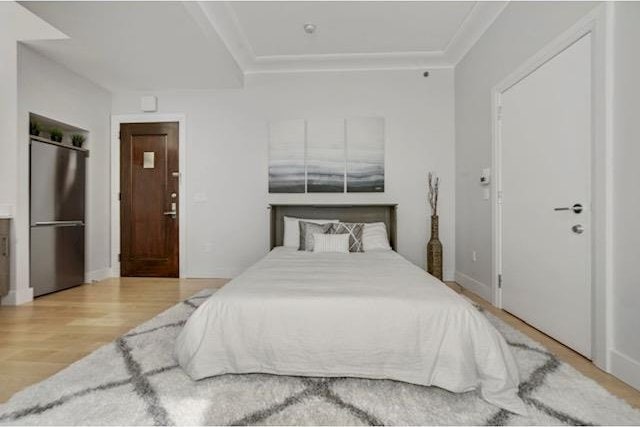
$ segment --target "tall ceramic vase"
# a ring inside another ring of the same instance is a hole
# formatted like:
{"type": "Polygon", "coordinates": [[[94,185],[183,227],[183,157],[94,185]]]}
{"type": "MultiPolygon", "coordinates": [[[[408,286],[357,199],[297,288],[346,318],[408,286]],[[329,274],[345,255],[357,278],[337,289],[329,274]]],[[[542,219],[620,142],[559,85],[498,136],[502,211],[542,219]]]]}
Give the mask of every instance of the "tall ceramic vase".
{"type": "Polygon", "coordinates": [[[431,236],[427,246],[427,272],[442,281],[443,276],[442,265],[443,267],[442,256],[442,244],[439,239],[439,217],[436,215],[431,216],[431,236]]]}

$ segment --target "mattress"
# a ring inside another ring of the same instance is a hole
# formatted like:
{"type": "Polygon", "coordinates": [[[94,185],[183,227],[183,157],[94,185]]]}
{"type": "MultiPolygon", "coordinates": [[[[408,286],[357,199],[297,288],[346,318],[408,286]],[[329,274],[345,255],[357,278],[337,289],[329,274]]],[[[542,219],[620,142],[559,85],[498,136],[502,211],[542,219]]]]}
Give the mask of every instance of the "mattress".
{"type": "Polygon", "coordinates": [[[330,377],[353,377],[396,380],[426,386],[436,386],[454,392],[465,392],[477,389],[486,401],[515,413],[526,414],[525,406],[518,396],[519,373],[513,356],[503,337],[473,305],[443,284],[393,251],[342,254],[305,252],[280,246],[214,294],[193,313],[176,341],[175,354],[181,367],[194,380],[229,373],[264,373],[284,375],[330,377]]]}

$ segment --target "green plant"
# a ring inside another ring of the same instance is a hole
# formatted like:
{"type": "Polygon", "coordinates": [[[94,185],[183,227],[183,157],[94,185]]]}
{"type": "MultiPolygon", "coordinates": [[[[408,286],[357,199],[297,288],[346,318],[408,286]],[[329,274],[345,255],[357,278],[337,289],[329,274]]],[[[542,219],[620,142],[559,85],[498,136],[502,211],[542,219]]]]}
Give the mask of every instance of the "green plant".
{"type": "Polygon", "coordinates": [[[30,135],[33,135],[38,136],[40,132],[40,125],[35,120],[31,120],[33,121],[30,121],[30,135]]]}
{"type": "Polygon", "coordinates": [[[80,134],[76,134],[72,135],[72,145],[76,147],[82,147],[83,143],[85,142],[86,138],[84,135],[80,134]]]}
{"type": "Polygon", "coordinates": [[[56,128],[54,128],[50,130],[50,139],[53,141],[57,142],[61,142],[63,138],[63,133],[60,129],[56,128]]]}

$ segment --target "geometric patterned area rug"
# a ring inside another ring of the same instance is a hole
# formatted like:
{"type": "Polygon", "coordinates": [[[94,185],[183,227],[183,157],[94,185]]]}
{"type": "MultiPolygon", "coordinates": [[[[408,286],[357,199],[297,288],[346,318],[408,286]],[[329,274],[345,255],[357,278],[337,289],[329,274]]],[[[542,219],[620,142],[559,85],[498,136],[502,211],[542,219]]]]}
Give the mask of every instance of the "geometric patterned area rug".
{"type": "Polygon", "coordinates": [[[519,416],[487,404],[475,391],[456,394],[434,387],[426,387],[394,381],[347,378],[311,378],[258,374],[224,375],[194,382],[181,371],[173,357],[174,342],[189,315],[215,290],[205,290],[159,315],[44,381],[21,391],[0,407],[0,424],[19,425],[560,425],[640,425],[640,412],[558,359],[545,348],[490,314],[484,313],[508,341],[518,362],[521,376],[520,395],[528,407],[529,416],[519,416]]]}

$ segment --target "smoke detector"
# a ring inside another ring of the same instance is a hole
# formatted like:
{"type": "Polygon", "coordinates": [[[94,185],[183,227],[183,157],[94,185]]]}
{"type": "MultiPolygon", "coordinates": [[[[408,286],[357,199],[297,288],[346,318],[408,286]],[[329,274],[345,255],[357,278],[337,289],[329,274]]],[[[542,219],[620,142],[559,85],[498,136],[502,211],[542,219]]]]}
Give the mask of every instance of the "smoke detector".
{"type": "Polygon", "coordinates": [[[304,24],[303,28],[306,34],[314,34],[317,28],[315,24],[311,23],[308,23],[304,24]]]}

